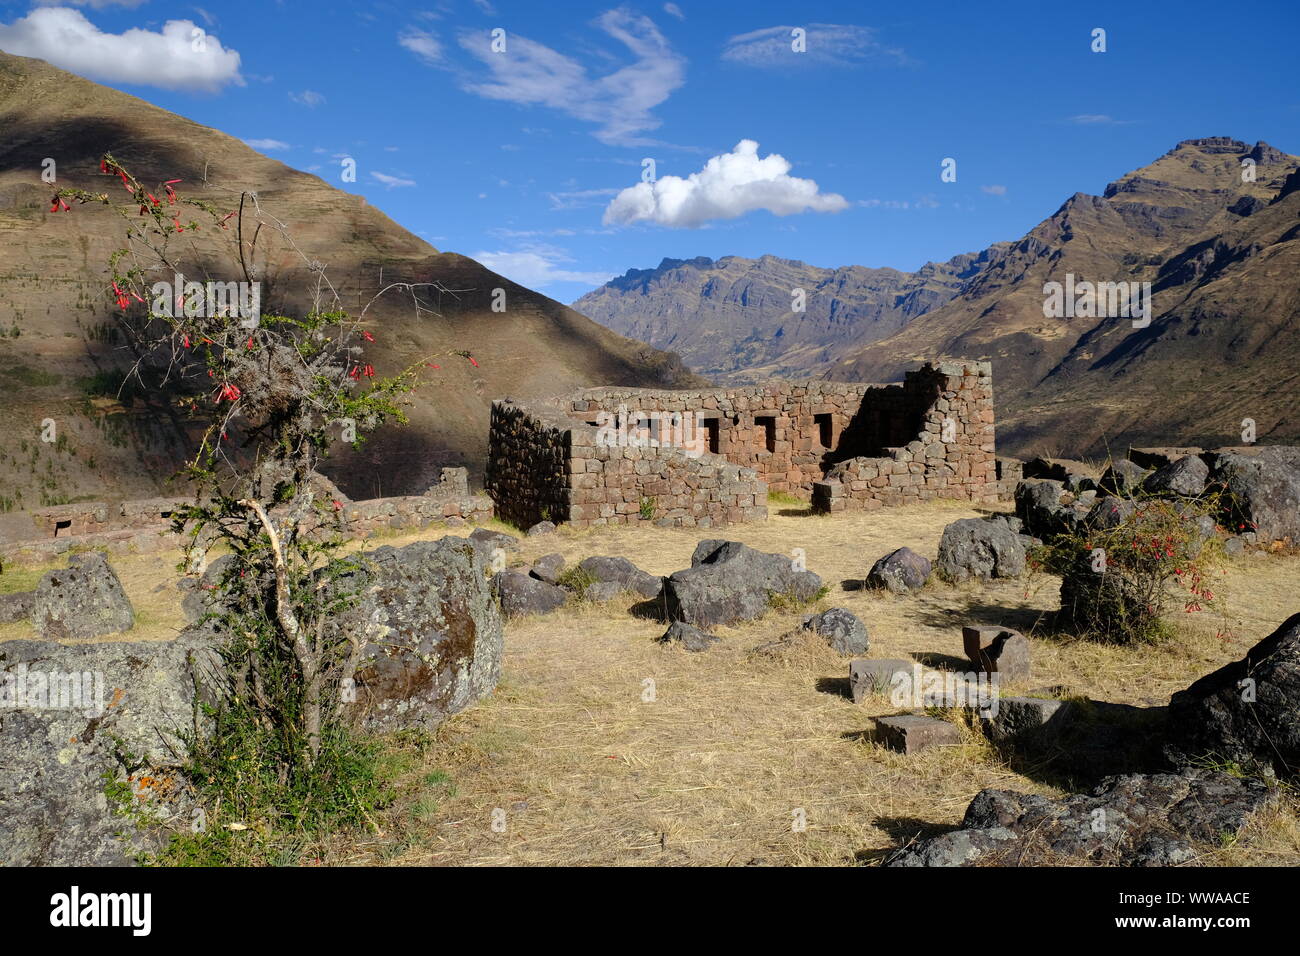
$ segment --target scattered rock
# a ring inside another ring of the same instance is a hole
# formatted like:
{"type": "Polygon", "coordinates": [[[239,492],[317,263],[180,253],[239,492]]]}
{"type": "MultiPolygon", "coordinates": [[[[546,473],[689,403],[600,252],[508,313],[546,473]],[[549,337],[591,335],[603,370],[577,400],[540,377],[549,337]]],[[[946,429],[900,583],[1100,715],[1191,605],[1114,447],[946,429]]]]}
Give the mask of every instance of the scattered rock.
{"type": "Polygon", "coordinates": [[[951,582],[961,582],[974,578],[984,580],[1019,576],[1025,572],[1026,551],[1022,537],[1002,518],[985,519],[972,518],[958,520],[945,527],[940,543],[936,565],[940,576],[951,582]]]}
{"type": "Polygon", "coordinates": [[[552,585],[558,585],[558,579],[565,566],[565,560],[560,553],[551,553],[534,560],[530,574],[539,580],[552,585]]]}
{"type": "Polygon", "coordinates": [[[759,552],[739,542],[707,540],[698,545],[692,558],[692,568],[676,572],[663,581],[668,620],[680,620],[706,628],[760,617],[770,609],[774,596],[806,602],[818,597],[822,580],[812,572],[795,569],[794,562],[784,555],[759,552]]]}
{"type": "Polygon", "coordinates": [[[1034,735],[1041,735],[1051,722],[1069,710],[1070,702],[1057,699],[1028,697],[998,697],[996,705],[996,711],[980,723],[988,737],[996,743],[1013,743],[1022,742],[1034,735]]]}
{"type": "Polygon", "coordinates": [[[1132,461],[1124,459],[1112,462],[1103,475],[1099,483],[1100,488],[1115,495],[1124,496],[1132,495],[1138,490],[1148,473],[1148,469],[1132,461]]]}
{"type": "Polygon", "coordinates": [[[1233,453],[1217,453],[1211,456],[1210,469],[1211,479],[1224,488],[1229,510],[1224,524],[1238,531],[1254,530],[1263,544],[1287,540],[1300,544],[1300,446],[1265,446],[1252,455],[1233,453]]]}
{"type": "Polygon", "coordinates": [[[903,594],[922,587],[930,574],[932,566],[929,560],[906,547],[902,547],[877,560],[868,573],[866,580],[868,587],[885,588],[896,594],[903,594]]]}
{"type": "Polygon", "coordinates": [[[33,600],[32,617],[36,631],[42,638],[55,640],[86,639],[129,630],[134,624],[133,608],[115,572],[100,552],[88,552],[72,556],[68,568],[47,572],[40,580],[33,600]]]}
{"type": "Polygon", "coordinates": [[[566,602],[569,594],[564,589],[515,570],[506,570],[493,575],[492,585],[500,600],[501,609],[508,617],[546,613],[556,610],[566,602]]]}
{"type": "Polygon", "coordinates": [[[614,599],[624,593],[624,588],[618,581],[595,581],[586,587],[582,595],[583,599],[593,603],[603,603],[614,599]]]}
{"type": "Polygon", "coordinates": [[[1212,754],[1218,759],[1271,767],[1280,776],[1300,774],[1300,614],[1295,614],[1247,652],[1243,658],[1211,672],[1172,696],[1169,708],[1171,739],[1177,749],[1191,757],[1212,754]]]}
{"type": "Polygon", "coordinates": [[[1124,497],[1107,496],[1098,499],[1089,511],[1085,519],[1085,524],[1091,529],[1108,529],[1116,527],[1131,517],[1137,507],[1135,501],[1130,498],[1124,497]]]}
{"type": "Polygon", "coordinates": [[[1204,492],[1209,476],[1209,468],[1200,457],[1190,455],[1178,459],[1157,469],[1143,480],[1140,490],[1149,495],[1172,495],[1189,498],[1198,497],[1204,492]]]}
{"type": "Polygon", "coordinates": [[[521,545],[518,538],[508,534],[484,528],[476,528],[467,538],[486,560],[490,561],[495,548],[500,548],[507,552],[518,551],[521,545]]]}
{"type": "Polygon", "coordinates": [[[687,651],[700,652],[707,650],[712,644],[718,643],[720,639],[694,626],[681,621],[673,621],[665,633],[657,640],[661,643],[680,643],[687,651]]]}
{"type": "Polygon", "coordinates": [[[964,651],[975,669],[991,674],[997,673],[1001,679],[1016,680],[1029,678],[1031,652],[1029,640],[1019,632],[1001,627],[969,626],[962,629],[964,651]]]}
{"type": "Polygon", "coordinates": [[[525,533],[527,537],[533,537],[555,533],[556,529],[556,525],[548,520],[544,520],[538,522],[527,529],[525,533]]]}
{"type": "Polygon", "coordinates": [[[647,599],[653,599],[661,594],[663,586],[662,578],[641,570],[624,557],[593,556],[585,559],[578,566],[598,582],[609,583],[616,583],[620,589],[634,592],[647,599]]]}
{"type": "Polygon", "coordinates": [[[876,741],[889,749],[910,755],[935,747],[961,744],[962,736],[960,730],[952,723],[921,715],[905,714],[896,716],[876,718],[876,741]]]}
{"type": "Polygon", "coordinates": [[[1228,538],[1224,541],[1223,548],[1225,555],[1232,557],[1240,556],[1245,550],[1246,543],[1245,539],[1239,536],[1233,536],[1228,538]]]}
{"type": "Polygon", "coordinates": [[[0,594],[0,623],[8,623],[23,620],[31,617],[34,605],[35,592],[15,592],[17,593],[0,594]]]}
{"type": "Polygon", "coordinates": [[[900,673],[906,675],[907,687],[911,687],[914,665],[913,661],[898,659],[859,659],[851,662],[849,671],[850,689],[855,703],[860,703],[869,696],[887,693],[901,683],[895,676],[900,673]]]}
{"type": "Polygon", "coordinates": [[[1195,857],[1198,845],[1215,848],[1225,836],[1238,834],[1255,813],[1276,801],[1276,792],[1259,781],[1197,769],[1181,774],[1132,774],[1107,778],[1088,794],[1076,794],[1056,801],[1039,795],[989,789],[981,791],[968,806],[961,829],[903,848],[886,862],[888,866],[963,866],[972,864],[1033,865],[1088,862],[1114,865],[1161,866],[1185,862],[1195,857]]]}
{"type": "Polygon", "coordinates": [[[1082,517],[1072,508],[1061,503],[1065,490],[1062,482],[1049,480],[1025,480],[1017,485],[1015,492],[1016,515],[1022,520],[1025,531],[1036,537],[1045,538],[1071,531],[1082,517]]]}
{"type": "Polygon", "coordinates": [[[869,639],[867,630],[859,618],[844,608],[832,608],[819,614],[806,616],[801,623],[804,629],[820,635],[832,649],[842,654],[865,654],[869,648],[869,639]]]}

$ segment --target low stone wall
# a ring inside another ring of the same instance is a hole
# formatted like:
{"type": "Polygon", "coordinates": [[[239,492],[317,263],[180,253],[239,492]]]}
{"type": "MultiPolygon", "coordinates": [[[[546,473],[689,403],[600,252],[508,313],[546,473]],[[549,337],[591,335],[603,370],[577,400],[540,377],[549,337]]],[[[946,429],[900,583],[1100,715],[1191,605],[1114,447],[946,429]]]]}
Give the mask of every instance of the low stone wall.
{"type": "MultiPolygon", "coordinates": [[[[180,547],[180,539],[170,528],[171,513],[184,498],[159,497],[115,503],[98,502],[66,504],[24,513],[9,513],[0,524],[0,558],[22,562],[41,562],[73,550],[101,550],[111,553],[148,553],[180,547]]],[[[441,479],[422,496],[372,499],[352,503],[325,478],[320,491],[333,494],[341,509],[346,533],[360,537],[374,531],[416,528],[451,519],[479,522],[489,520],[495,512],[490,498],[469,493],[467,468],[442,468],[441,479]]]]}

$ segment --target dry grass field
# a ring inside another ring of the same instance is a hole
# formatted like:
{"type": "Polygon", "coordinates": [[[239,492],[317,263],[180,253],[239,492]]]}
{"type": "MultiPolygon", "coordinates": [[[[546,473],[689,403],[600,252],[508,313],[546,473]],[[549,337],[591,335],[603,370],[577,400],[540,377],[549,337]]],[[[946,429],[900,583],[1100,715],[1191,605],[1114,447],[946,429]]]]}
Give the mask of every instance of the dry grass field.
{"type": "MultiPolygon", "coordinates": [[[[964,745],[905,757],[871,744],[872,717],[896,712],[884,696],[856,706],[847,695],[848,660],[815,641],[799,641],[780,657],[751,654],[754,648],[797,626],[802,612],[775,612],[741,627],[717,629],[723,643],[699,654],[654,642],[664,625],[630,616],[631,597],[600,605],[578,605],[547,616],[507,622],[502,681],[494,696],[445,722],[432,737],[400,736],[392,740],[389,765],[401,796],[375,832],[345,835],[305,853],[322,864],[457,865],[841,865],[877,862],[899,842],[956,825],[973,795],[984,786],[1060,794],[1033,766],[1012,768],[972,729],[964,745]]],[[[1003,687],[1010,694],[1055,685],[1098,699],[1143,705],[1166,704],[1169,694],[1244,652],[1295,610],[1300,557],[1248,554],[1227,565],[1222,584],[1228,618],[1186,614],[1176,639],[1158,646],[1114,647],[1046,635],[1040,618],[1056,606],[1058,581],[1049,575],[957,588],[932,581],[920,594],[902,598],[856,587],[876,558],[903,544],[933,558],[944,525],[982,512],[953,501],[830,518],[809,516],[802,506],[773,504],[769,521],[718,533],[764,551],[787,553],[797,547],[832,590],[819,606],[848,607],[868,625],[872,657],[909,657],[936,662],[961,656],[960,627],[968,623],[1005,624],[1034,635],[1033,680],[1003,687]]],[[[523,541],[523,561],[557,550],[571,563],[590,555],[619,555],[658,575],[686,567],[696,543],[708,532],[631,527],[569,531],[523,541]]],[[[129,639],[167,639],[182,625],[172,554],[114,559],[141,619],[129,639]]],[[[1204,855],[1199,864],[1300,865],[1300,831],[1294,798],[1288,797],[1237,842],[1204,855]]],[[[0,591],[31,587],[42,569],[5,570],[0,591]]],[[[381,540],[396,545],[456,531],[433,530],[381,540]]],[[[4,625],[0,640],[32,636],[24,625],[4,625]]]]}

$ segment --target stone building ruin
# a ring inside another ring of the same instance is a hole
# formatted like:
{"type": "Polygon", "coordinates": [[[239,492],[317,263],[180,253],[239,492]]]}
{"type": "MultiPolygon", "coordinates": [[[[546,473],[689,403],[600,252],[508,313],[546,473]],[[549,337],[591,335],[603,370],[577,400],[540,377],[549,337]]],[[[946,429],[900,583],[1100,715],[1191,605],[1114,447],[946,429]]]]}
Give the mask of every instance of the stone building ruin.
{"type": "Polygon", "coordinates": [[[766,518],[769,490],[811,496],[815,511],[830,513],[940,498],[987,502],[998,499],[990,363],[929,363],[907,374],[902,384],[880,385],[811,381],[700,390],[592,388],[525,404],[506,398],[493,403],[485,484],[498,516],[523,528],[543,520],[583,527],[644,522],[670,527],[714,527],[766,518]]]}

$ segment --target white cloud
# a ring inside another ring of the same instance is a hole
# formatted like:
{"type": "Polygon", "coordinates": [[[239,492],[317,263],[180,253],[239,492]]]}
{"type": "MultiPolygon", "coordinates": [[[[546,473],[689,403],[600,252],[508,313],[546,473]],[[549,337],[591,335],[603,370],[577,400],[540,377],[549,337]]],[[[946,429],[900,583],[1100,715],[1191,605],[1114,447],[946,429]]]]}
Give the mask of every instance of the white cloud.
{"type": "Polygon", "coordinates": [[[460,45],[488,68],[491,78],[462,77],[462,88],[481,97],[524,105],[548,107],[599,127],[594,135],[606,144],[628,146],[650,144],[641,134],[658,127],[661,121],[650,112],[684,83],[685,59],[675,52],[651,20],[621,8],[603,13],[595,22],[600,29],[626,47],[636,61],[602,76],[592,76],[580,62],[517,34],[508,34],[506,53],[492,53],[486,31],[465,31],[459,36],[460,45]]]}
{"type": "Polygon", "coordinates": [[[256,150],[265,151],[286,150],[291,148],[289,144],[275,139],[265,138],[243,139],[244,143],[256,150]]]}
{"type": "Polygon", "coordinates": [[[379,172],[371,172],[370,174],[373,179],[389,188],[410,187],[417,185],[414,180],[390,175],[379,172]]]}
{"type": "Polygon", "coordinates": [[[440,65],[443,60],[443,48],[441,43],[433,33],[426,30],[410,27],[401,32],[398,39],[399,45],[415,54],[428,65],[440,65]]]}
{"type": "Polygon", "coordinates": [[[685,20],[685,15],[681,9],[676,3],[670,2],[664,4],[663,8],[666,13],[680,20],[685,20]]]}
{"type": "Polygon", "coordinates": [[[115,83],[140,84],[168,89],[217,92],[227,84],[245,85],[239,71],[240,53],[225,49],[217,37],[205,32],[189,19],[166,21],[160,33],[132,27],[121,34],[104,33],[79,11],[64,7],[39,7],[10,25],[0,24],[0,48],[8,53],[43,59],[55,66],[97,80],[115,83]]]}
{"type": "Polygon", "coordinates": [[[305,90],[300,93],[290,91],[288,95],[291,101],[310,108],[315,108],[323,104],[327,101],[324,95],[311,90],[305,90]]]}
{"type": "Polygon", "coordinates": [[[993,185],[983,185],[980,187],[983,192],[991,195],[1004,196],[1007,192],[1007,188],[1005,185],[995,184],[993,185]]]}
{"type": "Polygon", "coordinates": [[[535,245],[522,251],[508,252],[478,252],[472,257],[493,271],[529,288],[542,288],[558,282],[572,282],[595,286],[601,285],[615,277],[612,273],[574,271],[557,267],[557,265],[574,261],[564,251],[551,246],[535,245]]]}
{"type": "Polygon", "coordinates": [[[723,60],[755,67],[790,66],[853,66],[875,63],[905,65],[911,62],[900,48],[887,47],[877,39],[877,31],[871,28],[853,25],[814,23],[804,27],[804,51],[794,52],[794,26],[776,26],[734,36],[728,39],[722,55],[723,60]]]}
{"type": "Polygon", "coordinates": [[[474,3],[481,11],[490,16],[496,16],[497,12],[490,0],[473,0],[474,3]]]}
{"type": "Polygon", "coordinates": [[[1094,126],[1115,125],[1130,125],[1134,122],[1130,120],[1118,120],[1107,114],[1079,114],[1069,118],[1068,122],[1075,125],[1090,125],[1094,126]]]}
{"type": "Polygon", "coordinates": [[[788,176],[792,164],[776,153],[759,159],[757,142],[743,139],[733,151],[709,159],[702,170],[687,177],[664,176],[651,183],[642,182],[621,191],[605,210],[604,222],[623,225],[645,221],[667,226],[693,228],[715,219],[733,219],[755,210],[766,210],[780,216],[808,211],[837,212],[849,207],[847,201],[839,194],[821,193],[815,181],[788,176]]]}

